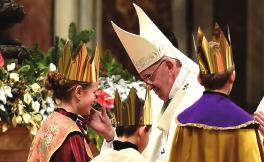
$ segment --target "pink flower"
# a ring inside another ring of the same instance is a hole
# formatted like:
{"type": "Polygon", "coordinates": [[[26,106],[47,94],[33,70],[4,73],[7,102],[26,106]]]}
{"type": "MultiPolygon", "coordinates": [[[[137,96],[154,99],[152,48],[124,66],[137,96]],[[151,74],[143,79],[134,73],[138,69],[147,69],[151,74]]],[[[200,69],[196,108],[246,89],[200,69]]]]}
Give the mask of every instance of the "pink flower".
{"type": "Polygon", "coordinates": [[[97,96],[97,103],[101,105],[102,107],[109,108],[113,108],[114,106],[114,98],[107,93],[102,90],[97,90],[96,94],[97,96]]]}
{"type": "Polygon", "coordinates": [[[3,67],[4,65],[4,59],[1,52],[0,53],[0,67],[3,67]]]}

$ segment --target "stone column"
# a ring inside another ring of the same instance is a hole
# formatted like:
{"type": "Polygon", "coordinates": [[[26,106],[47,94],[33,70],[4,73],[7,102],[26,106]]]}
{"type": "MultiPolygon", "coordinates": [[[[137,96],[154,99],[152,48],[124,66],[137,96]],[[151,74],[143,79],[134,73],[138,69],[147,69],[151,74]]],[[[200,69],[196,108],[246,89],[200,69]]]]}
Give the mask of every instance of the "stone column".
{"type": "Polygon", "coordinates": [[[194,23],[194,33],[197,34],[198,28],[199,27],[201,27],[203,30],[208,39],[211,39],[212,30],[213,24],[214,26],[213,17],[214,16],[213,13],[214,9],[213,8],[213,0],[203,0],[201,4],[201,1],[196,1],[194,0],[194,10],[193,14],[194,18],[193,17],[194,23]]]}
{"type": "Polygon", "coordinates": [[[101,43],[102,23],[102,0],[67,0],[67,3],[65,3],[65,0],[56,0],[55,3],[55,35],[57,35],[61,37],[66,38],[68,37],[68,31],[69,25],[71,22],[75,22],[78,30],[90,29],[94,29],[95,31],[95,35],[93,40],[88,42],[88,46],[91,47],[95,47],[97,42],[101,43]]]}
{"type": "Polygon", "coordinates": [[[187,27],[186,16],[187,12],[186,11],[186,7],[187,1],[185,0],[173,0],[172,3],[172,22],[173,30],[172,30],[176,37],[178,41],[178,45],[180,50],[184,53],[186,54],[188,50],[187,49],[187,27]]]}
{"type": "Polygon", "coordinates": [[[103,13],[102,8],[102,0],[94,0],[94,4],[93,7],[94,5],[93,21],[93,25],[96,33],[95,34],[95,39],[93,40],[94,48],[96,45],[96,43],[100,43],[101,45],[102,41],[102,11],[103,13]]]}
{"type": "Polygon", "coordinates": [[[76,22],[74,23],[78,24],[78,1],[74,0],[67,0],[67,2],[64,0],[56,0],[55,3],[55,15],[54,30],[55,36],[59,36],[64,38],[68,38],[68,32],[69,24],[72,22],[76,22]]]}
{"type": "Polygon", "coordinates": [[[263,12],[264,5],[264,1],[260,0],[256,1],[247,0],[247,5],[248,9],[247,14],[247,51],[246,60],[247,64],[246,69],[246,96],[247,106],[254,110],[257,106],[264,95],[264,43],[263,39],[264,31],[264,10],[263,12]]]}
{"type": "Polygon", "coordinates": [[[101,43],[102,37],[102,0],[80,0],[79,21],[80,29],[80,30],[89,29],[94,29],[95,31],[95,35],[93,40],[89,42],[88,41],[88,46],[91,47],[95,47],[97,42],[100,43],[101,43]]]}
{"type": "Polygon", "coordinates": [[[80,10],[79,8],[80,16],[79,20],[80,24],[80,30],[83,30],[89,28],[93,28],[92,22],[91,15],[93,15],[93,0],[80,0],[80,10]]]}
{"type": "Polygon", "coordinates": [[[196,42],[197,40],[196,36],[197,34],[198,26],[202,27],[202,28],[206,35],[211,36],[211,32],[213,20],[213,0],[204,0],[201,4],[201,1],[189,0],[177,0],[172,1],[172,13],[173,31],[175,34],[178,40],[179,44],[179,49],[189,57],[190,57],[194,60],[196,60],[194,53],[195,55],[195,53],[192,35],[192,33],[195,37],[196,42]]]}
{"type": "Polygon", "coordinates": [[[188,34],[189,40],[191,40],[191,45],[188,47],[190,47],[191,55],[192,59],[196,61],[196,57],[195,55],[196,51],[195,51],[192,39],[192,34],[193,34],[195,39],[196,45],[197,47],[197,37],[198,27],[201,27],[207,39],[207,40],[211,40],[212,29],[213,25],[213,10],[214,12],[213,0],[208,0],[198,1],[194,0],[193,3],[193,11],[193,31],[188,34]]]}

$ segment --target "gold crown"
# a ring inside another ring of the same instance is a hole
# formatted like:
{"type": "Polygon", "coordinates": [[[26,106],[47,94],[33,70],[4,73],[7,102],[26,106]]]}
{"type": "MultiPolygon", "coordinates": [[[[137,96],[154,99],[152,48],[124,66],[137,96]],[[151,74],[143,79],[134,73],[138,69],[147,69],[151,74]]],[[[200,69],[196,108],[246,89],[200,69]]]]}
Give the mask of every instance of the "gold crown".
{"type": "Polygon", "coordinates": [[[67,41],[64,48],[64,53],[60,56],[58,64],[58,72],[62,74],[64,74],[63,75],[65,79],[78,81],[85,82],[96,82],[98,81],[99,73],[99,68],[100,58],[99,49],[98,45],[97,45],[94,56],[89,58],[89,54],[86,46],[84,42],[79,48],[76,55],[72,55],[71,52],[71,45],[69,41],[67,41]]]}
{"type": "Polygon", "coordinates": [[[146,90],[145,101],[145,102],[143,107],[137,103],[140,103],[139,98],[137,95],[137,92],[135,88],[131,88],[128,96],[126,100],[122,102],[118,92],[116,89],[115,96],[115,100],[114,104],[115,104],[114,108],[114,112],[117,126],[130,126],[134,125],[138,126],[143,125],[152,125],[152,106],[151,97],[150,93],[148,89],[146,90]]]}
{"type": "Polygon", "coordinates": [[[228,36],[230,44],[228,42],[225,37],[223,32],[218,24],[216,23],[213,30],[212,37],[212,41],[208,43],[200,27],[198,29],[198,48],[196,52],[197,52],[197,58],[200,69],[200,73],[203,74],[214,74],[224,72],[229,70],[234,67],[233,57],[231,45],[229,30],[228,32],[228,36]]]}

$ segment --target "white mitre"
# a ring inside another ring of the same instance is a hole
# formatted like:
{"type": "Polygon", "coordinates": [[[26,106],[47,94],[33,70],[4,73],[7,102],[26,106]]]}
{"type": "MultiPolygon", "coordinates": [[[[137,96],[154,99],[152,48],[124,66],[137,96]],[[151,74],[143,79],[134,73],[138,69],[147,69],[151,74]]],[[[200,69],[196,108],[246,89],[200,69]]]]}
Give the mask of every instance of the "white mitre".
{"type": "Polygon", "coordinates": [[[140,35],[133,34],[126,31],[117,26],[115,23],[111,22],[114,29],[124,47],[138,72],[139,73],[146,69],[159,60],[164,56],[166,56],[180,60],[182,64],[182,70],[195,72],[198,73],[199,69],[198,65],[193,61],[172,45],[172,44],[166,37],[150,19],[144,12],[140,7],[133,3],[136,10],[138,16],[139,22],[140,35]]]}

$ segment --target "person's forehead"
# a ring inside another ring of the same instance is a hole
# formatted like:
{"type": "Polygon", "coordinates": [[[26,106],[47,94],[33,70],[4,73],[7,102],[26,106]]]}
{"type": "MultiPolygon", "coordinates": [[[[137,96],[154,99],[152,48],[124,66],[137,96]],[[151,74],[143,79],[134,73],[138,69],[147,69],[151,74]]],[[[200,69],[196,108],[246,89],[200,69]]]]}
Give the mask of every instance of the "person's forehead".
{"type": "Polygon", "coordinates": [[[151,72],[154,72],[152,71],[156,69],[155,68],[158,64],[160,61],[159,59],[158,61],[154,63],[150,66],[141,72],[140,73],[141,76],[148,74],[151,72]]]}
{"type": "Polygon", "coordinates": [[[143,76],[150,73],[151,72],[152,72],[155,66],[155,64],[153,64],[141,72],[140,73],[141,76],[143,76]]]}

